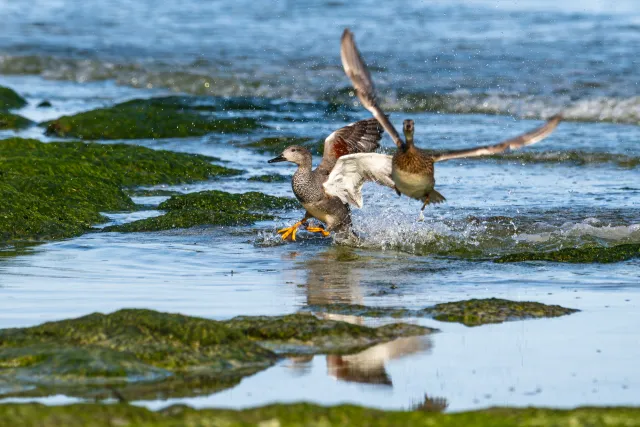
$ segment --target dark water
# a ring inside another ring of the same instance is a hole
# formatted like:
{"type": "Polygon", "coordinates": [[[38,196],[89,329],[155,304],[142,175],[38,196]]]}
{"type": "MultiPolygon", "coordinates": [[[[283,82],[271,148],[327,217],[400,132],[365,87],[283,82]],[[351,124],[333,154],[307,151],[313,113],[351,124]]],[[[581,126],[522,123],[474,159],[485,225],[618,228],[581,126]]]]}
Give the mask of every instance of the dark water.
{"type": "MultiPolygon", "coordinates": [[[[371,184],[365,188],[365,207],[354,214],[354,224],[364,241],[357,247],[346,247],[302,234],[298,244],[282,244],[274,230],[298,219],[302,212],[293,210],[285,220],[235,228],[201,228],[142,234],[97,233],[40,246],[8,249],[0,257],[0,327],[21,326],[125,307],[144,307],[221,319],[239,315],[292,313],[308,304],[337,302],[417,308],[443,301],[489,297],[537,301],[582,309],[570,317],[471,328],[432,321],[417,320],[443,331],[424,341],[390,343],[351,357],[352,377],[337,374],[335,360],[321,355],[310,360],[289,360],[245,380],[234,389],[184,402],[195,406],[244,407],[278,401],[308,400],[328,404],[350,402],[386,408],[407,408],[427,395],[446,397],[451,411],[502,405],[570,407],[580,405],[639,404],[640,376],[636,325],[640,324],[640,260],[605,265],[537,263],[495,265],[490,258],[520,250],[544,251],[585,244],[640,243],[640,98],[639,94],[640,8],[635,2],[551,1],[395,2],[163,2],[126,2],[34,1],[28,6],[0,0],[4,26],[0,34],[0,82],[26,96],[30,104],[18,112],[37,122],[134,98],[172,93],[263,96],[294,102],[287,107],[242,113],[258,115],[271,127],[253,135],[213,135],[187,139],[128,141],[153,148],[214,155],[248,174],[224,180],[169,187],[182,192],[217,189],[236,192],[256,190],[275,195],[291,195],[289,183],[246,182],[248,176],[275,172],[292,174],[290,166],[266,164],[268,156],[242,148],[239,143],[265,136],[288,135],[321,138],[350,121],[368,117],[364,110],[328,110],[326,99],[349,99],[337,52],[342,27],[351,26],[374,71],[385,104],[398,112],[391,117],[397,126],[405,116],[416,120],[416,138],[423,148],[453,148],[497,141],[541,124],[538,119],[565,107],[568,117],[587,122],[566,122],[546,141],[507,158],[439,163],[435,178],[448,203],[427,209],[425,222],[416,222],[419,206],[371,184]],[[427,106],[435,94],[449,95],[436,113],[427,106]],[[46,111],[35,107],[43,98],[55,105],[46,111]],[[390,385],[372,384],[382,375],[390,385]],[[354,381],[369,374],[370,383],[354,381]],[[480,111],[502,115],[467,114],[480,111]]],[[[151,208],[146,211],[108,215],[116,223],[159,213],[151,208]]],[[[16,135],[49,140],[37,126],[16,135]]],[[[135,198],[140,203],[155,205],[164,198],[135,198]]],[[[139,402],[154,408],[174,402],[139,402]]],[[[59,397],[46,400],[52,403],[69,401],[59,397]]],[[[16,134],[2,130],[0,138],[16,134]]]]}
{"type": "Polygon", "coordinates": [[[342,28],[349,26],[354,32],[375,73],[387,108],[420,110],[431,109],[435,95],[452,95],[438,110],[454,112],[479,111],[542,117],[566,108],[568,117],[584,120],[609,120],[636,123],[640,120],[639,82],[640,78],[640,12],[635,0],[608,2],[595,0],[556,2],[547,0],[503,1],[445,1],[423,2],[334,1],[308,2],[284,1],[255,2],[242,0],[233,2],[188,0],[180,2],[127,1],[87,2],[78,0],[32,1],[29,7],[7,0],[0,2],[4,24],[0,37],[0,73],[38,74],[49,78],[81,81],[109,78],[134,87],[165,87],[190,93],[232,95],[258,95],[304,99],[322,99],[349,85],[339,66],[338,41],[342,28]]]}

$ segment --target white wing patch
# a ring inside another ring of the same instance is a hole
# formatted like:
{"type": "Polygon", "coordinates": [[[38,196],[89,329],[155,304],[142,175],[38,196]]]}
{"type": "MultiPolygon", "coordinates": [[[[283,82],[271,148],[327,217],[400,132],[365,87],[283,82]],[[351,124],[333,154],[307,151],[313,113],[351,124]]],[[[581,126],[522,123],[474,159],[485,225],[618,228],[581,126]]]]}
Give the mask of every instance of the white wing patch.
{"type": "Polygon", "coordinates": [[[392,168],[392,156],[383,154],[373,153],[359,153],[340,157],[330,174],[327,180],[323,185],[327,194],[337,197],[342,201],[361,208],[362,206],[362,187],[366,181],[372,181],[394,189],[394,183],[391,176],[392,168]]]}

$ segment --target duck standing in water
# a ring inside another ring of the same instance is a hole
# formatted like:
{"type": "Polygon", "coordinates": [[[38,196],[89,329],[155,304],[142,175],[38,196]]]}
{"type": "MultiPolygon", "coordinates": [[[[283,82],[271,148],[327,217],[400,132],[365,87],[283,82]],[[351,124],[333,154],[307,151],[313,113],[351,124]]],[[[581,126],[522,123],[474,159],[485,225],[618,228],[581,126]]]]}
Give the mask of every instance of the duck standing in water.
{"type": "MultiPolygon", "coordinates": [[[[384,130],[375,118],[360,121],[344,127],[334,132],[325,139],[323,157],[321,162],[316,169],[312,169],[312,156],[309,150],[301,146],[289,146],[280,155],[267,162],[271,163],[288,161],[296,164],[298,168],[292,177],[292,187],[295,195],[306,210],[305,217],[290,227],[278,230],[283,240],[290,238],[295,241],[298,228],[304,224],[306,231],[322,233],[326,237],[333,231],[341,234],[350,232],[351,224],[351,217],[349,205],[336,197],[326,194],[323,184],[328,178],[339,158],[343,156],[358,153],[368,153],[377,149],[384,130]],[[321,226],[310,227],[307,222],[310,218],[315,218],[325,224],[326,228],[321,226]]],[[[386,184],[393,186],[391,178],[387,178],[386,184]]]]}
{"type": "Polygon", "coordinates": [[[390,177],[396,192],[423,201],[421,215],[427,204],[444,202],[445,198],[435,188],[434,163],[452,159],[489,155],[499,153],[509,149],[514,150],[543,140],[554,130],[562,119],[561,115],[553,116],[542,126],[530,132],[494,145],[436,153],[421,150],[414,145],[414,120],[404,120],[404,142],[377,103],[375,89],[368,70],[356,46],[352,33],[346,28],[341,39],[341,56],[344,69],[351,81],[363,106],[370,111],[392,138],[398,148],[394,156],[379,154],[359,154],[342,157],[324,186],[328,193],[357,206],[361,205],[361,185],[368,180],[374,180],[386,185],[390,177]],[[391,175],[383,176],[375,172],[389,172],[391,175]]]}

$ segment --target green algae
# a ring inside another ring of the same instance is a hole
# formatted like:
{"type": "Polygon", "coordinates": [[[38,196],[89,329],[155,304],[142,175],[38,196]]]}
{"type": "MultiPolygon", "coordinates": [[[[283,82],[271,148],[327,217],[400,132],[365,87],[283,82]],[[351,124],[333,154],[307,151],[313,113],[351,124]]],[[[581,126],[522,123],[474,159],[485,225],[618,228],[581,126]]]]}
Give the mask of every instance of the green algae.
{"type": "Polygon", "coordinates": [[[219,409],[195,409],[179,404],[157,411],[126,404],[78,404],[59,406],[48,406],[36,403],[22,404],[0,404],[0,418],[8,425],[55,427],[62,425],[69,427],[136,426],[175,427],[180,426],[282,426],[373,426],[421,426],[442,427],[465,426],[475,427],[538,426],[560,426],[589,427],[593,426],[624,427],[640,426],[640,408],[626,407],[586,407],[567,410],[532,408],[493,408],[482,410],[447,414],[422,411],[387,411],[351,405],[326,407],[308,403],[280,404],[241,410],[219,409]]]}
{"type": "Polygon", "coordinates": [[[105,227],[102,231],[109,232],[149,232],[176,229],[192,228],[198,226],[237,226],[250,225],[258,221],[269,220],[275,219],[272,215],[238,212],[211,211],[198,209],[184,209],[182,210],[174,211],[155,217],[143,219],[123,224],[105,227]]]}
{"type": "Polygon", "coordinates": [[[337,354],[350,353],[384,342],[400,337],[427,335],[436,330],[416,325],[402,324],[392,324],[374,328],[337,321],[320,319],[308,313],[299,313],[290,315],[273,317],[261,316],[246,317],[242,316],[236,317],[225,323],[232,329],[240,331],[250,339],[258,341],[261,345],[282,354],[311,354],[326,353],[337,354]]]}
{"type": "Polygon", "coordinates": [[[257,211],[289,209],[295,207],[296,203],[294,199],[286,197],[279,197],[267,195],[259,192],[235,193],[229,193],[217,190],[213,190],[174,196],[159,205],[159,209],[166,210],[198,209],[231,211],[235,212],[242,211],[257,211]]]}
{"type": "Polygon", "coordinates": [[[562,307],[558,305],[548,305],[536,302],[522,302],[491,298],[489,299],[474,299],[456,302],[438,304],[428,310],[434,319],[441,321],[461,323],[467,326],[477,326],[487,324],[501,323],[507,321],[540,318],[549,318],[562,316],[577,312],[578,310],[562,307]]]}
{"type": "Polygon", "coordinates": [[[23,107],[27,104],[26,100],[19,95],[13,90],[6,87],[0,86],[0,110],[5,110],[19,108],[23,107]]]}
{"type": "Polygon", "coordinates": [[[22,129],[30,126],[34,123],[21,116],[5,112],[0,111],[0,130],[15,129],[22,129]]]}
{"type": "Polygon", "coordinates": [[[505,153],[496,155],[488,156],[488,158],[500,161],[516,161],[523,164],[550,163],[568,163],[576,165],[602,164],[611,163],[623,168],[634,168],[640,166],[640,157],[614,153],[594,152],[587,152],[575,150],[567,151],[554,151],[536,152],[529,151],[505,153]]]}
{"type": "Polygon", "coordinates": [[[272,106],[270,100],[263,98],[237,97],[215,97],[193,96],[167,96],[145,99],[136,99],[125,102],[119,105],[123,106],[144,107],[159,107],[168,109],[183,110],[208,111],[256,111],[269,110],[272,106]]]}
{"type": "Polygon", "coordinates": [[[177,228],[188,228],[203,225],[228,226],[250,225],[258,221],[274,219],[274,216],[266,213],[268,211],[287,209],[295,206],[294,200],[290,198],[276,197],[257,192],[234,194],[216,190],[174,196],[159,205],[158,209],[169,211],[164,215],[144,219],[121,225],[106,227],[103,231],[130,232],[142,232],[167,230],[177,228]]]}
{"type": "Polygon", "coordinates": [[[130,210],[134,208],[134,204],[121,188],[130,186],[188,182],[236,174],[241,172],[211,164],[209,157],[153,150],[143,147],[120,144],[107,145],[76,142],[60,142],[44,143],[34,140],[13,138],[0,141],[0,241],[56,239],[79,235],[91,229],[94,224],[105,221],[100,212],[130,210]]]}
{"type": "Polygon", "coordinates": [[[63,393],[74,396],[99,398],[110,397],[113,388],[128,399],[188,396],[209,393],[235,385],[243,377],[269,367],[279,359],[279,354],[340,353],[356,350],[404,336],[424,335],[432,331],[428,328],[404,324],[397,324],[374,328],[321,319],[301,314],[276,317],[241,317],[222,322],[207,319],[141,309],[123,309],[110,314],[95,313],[74,319],[46,323],[33,327],[0,330],[0,388],[5,395],[40,396],[63,393]]]}
{"type": "Polygon", "coordinates": [[[477,326],[519,320],[557,317],[570,314],[579,311],[574,309],[566,308],[556,305],[550,305],[534,302],[523,302],[492,298],[487,299],[474,299],[438,304],[432,307],[417,310],[389,307],[372,307],[360,305],[342,304],[310,305],[305,310],[317,313],[322,312],[375,318],[386,317],[396,318],[417,317],[426,317],[441,321],[461,323],[467,326],[477,326]]]}
{"type": "Polygon", "coordinates": [[[70,137],[94,140],[164,138],[180,138],[194,136],[200,136],[210,133],[246,133],[254,130],[262,126],[253,118],[228,118],[222,119],[213,117],[172,99],[163,98],[159,100],[133,100],[107,108],[98,109],[69,116],[64,116],[52,121],[42,123],[47,129],[46,134],[62,137],[70,137]]]}
{"type": "Polygon", "coordinates": [[[151,197],[166,196],[168,197],[176,195],[183,194],[181,192],[172,190],[158,189],[145,189],[138,188],[134,189],[128,189],[126,192],[129,196],[134,197],[151,197]]]}
{"type": "Polygon", "coordinates": [[[277,174],[269,174],[267,175],[254,176],[247,179],[247,181],[254,182],[271,183],[275,183],[288,182],[292,179],[288,176],[277,174]]]}
{"type": "Polygon", "coordinates": [[[253,373],[272,365],[278,358],[273,353],[246,339],[243,335],[220,322],[177,314],[161,313],[150,310],[128,309],[108,314],[94,313],[80,318],[46,323],[36,327],[0,330],[0,379],[7,383],[26,383],[36,388],[27,395],[46,395],[55,391],[81,396],[105,396],[107,386],[117,386],[123,394],[140,398],[150,393],[155,395],[178,391],[181,395],[197,393],[190,388],[194,382],[233,385],[243,376],[253,373]],[[158,383],[155,388],[150,386],[150,382],[158,383]],[[168,385],[162,383],[169,379],[168,385]]]}
{"type": "Polygon", "coordinates": [[[299,145],[307,148],[314,154],[321,154],[323,151],[323,141],[319,141],[316,139],[304,137],[288,136],[280,136],[276,137],[266,137],[249,143],[243,146],[254,149],[262,153],[275,154],[279,154],[291,145],[299,145]]]}
{"type": "Polygon", "coordinates": [[[572,263],[611,263],[625,261],[631,259],[640,257],[640,244],[635,243],[633,244],[625,244],[608,247],[597,246],[582,248],[567,248],[559,250],[547,252],[526,252],[506,255],[494,260],[497,263],[505,263],[531,261],[542,261],[572,263]]]}

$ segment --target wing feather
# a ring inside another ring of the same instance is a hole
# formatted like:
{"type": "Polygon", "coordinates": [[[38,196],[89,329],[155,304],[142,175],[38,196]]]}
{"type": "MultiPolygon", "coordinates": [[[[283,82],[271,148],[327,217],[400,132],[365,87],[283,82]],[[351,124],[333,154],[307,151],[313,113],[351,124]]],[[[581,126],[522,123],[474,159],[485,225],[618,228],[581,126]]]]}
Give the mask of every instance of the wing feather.
{"type": "Polygon", "coordinates": [[[351,81],[363,106],[372,113],[385,130],[392,138],[395,144],[399,147],[403,146],[403,141],[396,130],[387,117],[380,108],[377,103],[375,88],[368,69],[361,56],[357,48],[352,34],[349,29],[345,29],[342,36],[341,43],[341,57],[344,70],[351,81]]]}
{"type": "Polygon", "coordinates": [[[482,156],[496,154],[505,151],[509,149],[513,150],[521,148],[525,146],[533,144],[542,140],[552,133],[558,125],[562,119],[562,115],[558,114],[550,118],[544,125],[529,132],[507,140],[498,144],[473,148],[472,149],[456,150],[440,153],[434,156],[435,162],[459,158],[482,156]]]}
{"type": "Polygon", "coordinates": [[[326,193],[339,198],[344,202],[361,208],[363,203],[362,200],[362,188],[365,182],[370,181],[392,188],[396,188],[391,176],[392,168],[392,156],[383,154],[373,153],[361,153],[343,156],[339,159],[330,174],[327,181],[323,184],[326,193]]]}
{"type": "Polygon", "coordinates": [[[376,119],[372,119],[362,120],[343,127],[334,132],[325,139],[324,146],[323,159],[318,168],[328,173],[332,170],[337,160],[344,155],[369,152],[375,151],[379,146],[379,142],[384,131],[376,119]]]}

